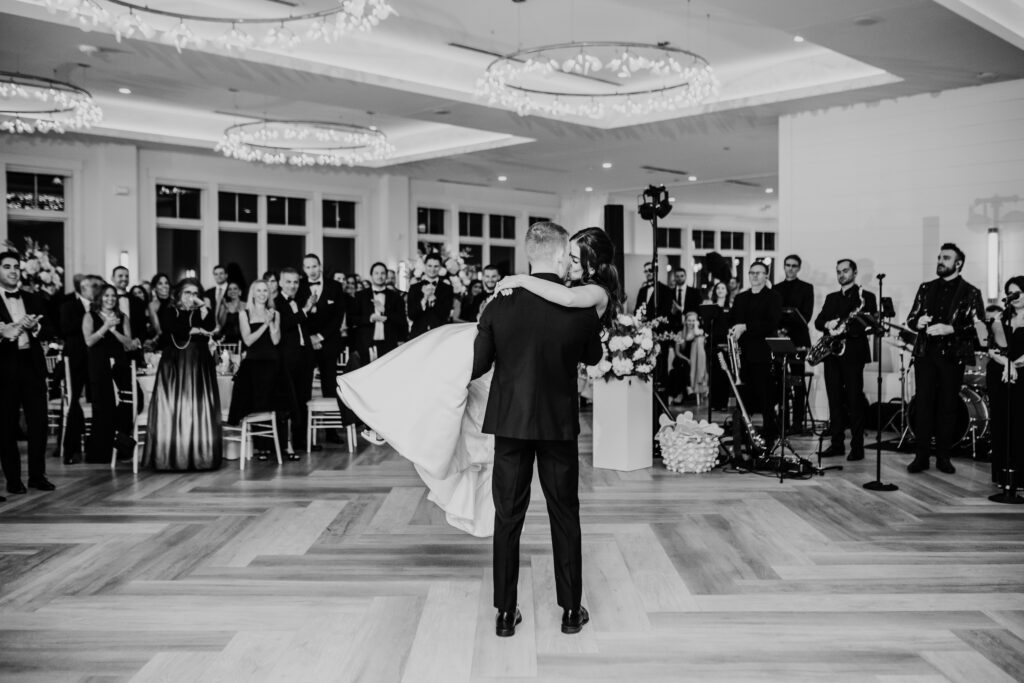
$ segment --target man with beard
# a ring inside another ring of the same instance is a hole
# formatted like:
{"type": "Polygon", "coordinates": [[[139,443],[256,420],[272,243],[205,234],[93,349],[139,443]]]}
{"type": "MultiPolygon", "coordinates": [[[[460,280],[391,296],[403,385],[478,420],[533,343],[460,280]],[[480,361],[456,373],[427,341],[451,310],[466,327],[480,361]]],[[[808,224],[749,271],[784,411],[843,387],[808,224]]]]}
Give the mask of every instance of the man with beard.
{"type": "Polygon", "coordinates": [[[931,445],[934,436],[937,469],[950,475],[956,471],[950,459],[953,444],[956,407],[966,364],[973,361],[976,339],[975,320],[984,316],[984,305],[979,290],[960,277],[966,255],[956,244],[946,243],[940,247],[936,268],[937,279],[920,284],[906,325],[919,332],[915,347],[916,415],[914,429],[916,440],[915,458],[907,467],[909,472],[916,473],[929,469],[931,445]]]}

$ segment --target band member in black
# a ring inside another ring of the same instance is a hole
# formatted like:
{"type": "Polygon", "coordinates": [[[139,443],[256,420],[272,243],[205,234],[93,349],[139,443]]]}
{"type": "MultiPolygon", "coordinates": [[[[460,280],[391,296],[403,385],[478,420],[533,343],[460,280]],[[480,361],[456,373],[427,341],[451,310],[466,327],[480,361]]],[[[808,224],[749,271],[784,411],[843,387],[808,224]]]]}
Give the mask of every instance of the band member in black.
{"type": "Polygon", "coordinates": [[[979,290],[960,277],[965,258],[963,251],[953,243],[946,243],[940,248],[936,268],[937,279],[921,284],[906,324],[919,333],[915,347],[916,417],[914,432],[916,439],[916,456],[906,469],[913,474],[928,469],[933,435],[935,440],[936,466],[942,472],[951,474],[956,471],[950,459],[953,444],[956,408],[966,363],[973,362],[977,334],[974,325],[976,319],[983,317],[984,305],[979,290]]]}
{"type": "MultiPolygon", "coordinates": [[[[802,259],[796,253],[785,257],[783,261],[785,280],[775,285],[774,289],[781,295],[783,309],[782,328],[797,347],[811,347],[808,323],[813,313],[814,297],[814,286],[797,278],[802,266],[802,259]]],[[[787,431],[797,431],[801,429],[805,419],[806,403],[806,388],[804,383],[805,365],[803,357],[792,359],[789,365],[790,380],[793,388],[793,405],[791,417],[791,428],[787,431]]]]}
{"type": "Polygon", "coordinates": [[[763,435],[768,444],[779,435],[778,423],[775,411],[777,392],[771,369],[771,354],[765,338],[776,335],[780,325],[782,304],[780,294],[766,286],[768,270],[764,263],[758,261],[751,264],[748,273],[750,288],[737,294],[730,313],[731,323],[729,334],[738,341],[742,367],[741,379],[747,387],[745,401],[749,399],[751,411],[761,411],[764,420],[763,435]]]}
{"type": "Polygon", "coordinates": [[[1001,486],[1024,487],[1024,432],[1017,421],[1024,405],[1024,293],[1024,274],[1009,278],[1004,287],[1006,307],[997,318],[989,323],[988,352],[990,360],[986,372],[990,403],[991,465],[992,481],[1001,486]]]}
{"type": "Polygon", "coordinates": [[[830,414],[829,418],[831,445],[822,453],[822,457],[845,455],[845,430],[849,428],[851,435],[851,448],[847,460],[854,461],[864,459],[864,433],[866,400],[864,394],[863,368],[870,359],[870,350],[865,323],[855,314],[874,315],[877,311],[876,296],[856,285],[857,265],[851,258],[837,261],[836,270],[840,290],[827,295],[821,311],[815,321],[815,328],[846,343],[824,360],[824,376],[830,414]]]}

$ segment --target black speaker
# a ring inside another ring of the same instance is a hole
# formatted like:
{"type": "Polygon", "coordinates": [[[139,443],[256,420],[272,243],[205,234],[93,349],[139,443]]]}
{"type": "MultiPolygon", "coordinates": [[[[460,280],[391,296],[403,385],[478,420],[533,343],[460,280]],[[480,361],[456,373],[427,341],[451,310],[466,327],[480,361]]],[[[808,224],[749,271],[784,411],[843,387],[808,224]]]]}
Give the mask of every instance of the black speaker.
{"type": "Polygon", "coordinates": [[[619,273],[620,279],[624,274],[624,255],[623,251],[624,239],[624,206],[612,204],[604,206],[604,229],[610,238],[615,248],[615,259],[614,263],[619,273]]]}

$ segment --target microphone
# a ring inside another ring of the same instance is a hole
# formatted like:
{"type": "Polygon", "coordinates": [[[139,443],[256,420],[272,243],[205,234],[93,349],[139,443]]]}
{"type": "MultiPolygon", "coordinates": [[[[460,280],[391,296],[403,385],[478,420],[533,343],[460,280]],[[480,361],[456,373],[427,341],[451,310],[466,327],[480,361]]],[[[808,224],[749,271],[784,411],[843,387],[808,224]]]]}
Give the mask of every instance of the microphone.
{"type": "Polygon", "coordinates": [[[876,278],[881,281],[882,280],[886,277],[886,274],[884,273],[880,273],[876,275],[876,278]]]}
{"type": "Polygon", "coordinates": [[[1020,297],[1021,293],[1018,289],[1018,291],[1013,292],[1004,297],[1001,301],[1005,304],[1009,304],[1015,301],[1020,297]]]}

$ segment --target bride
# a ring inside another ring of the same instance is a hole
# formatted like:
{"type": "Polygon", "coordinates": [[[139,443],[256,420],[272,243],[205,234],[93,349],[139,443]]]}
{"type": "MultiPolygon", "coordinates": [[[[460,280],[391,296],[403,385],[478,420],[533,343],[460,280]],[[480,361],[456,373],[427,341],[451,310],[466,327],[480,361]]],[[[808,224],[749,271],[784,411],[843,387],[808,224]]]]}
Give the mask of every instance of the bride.
{"type": "MultiPolygon", "coordinates": [[[[418,337],[359,370],[338,377],[339,392],[346,404],[401,455],[412,462],[430,492],[428,498],[444,510],[448,524],[475,536],[484,537],[493,535],[494,511],[491,489],[491,465],[493,461],[493,436],[481,432],[492,372],[470,382],[477,325],[473,323],[444,325],[418,337]]],[[[604,326],[620,310],[621,298],[618,274],[613,264],[614,247],[604,230],[591,226],[570,237],[568,278],[572,288],[529,276],[509,276],[498,283],[496,295],[519,286],[553,303],[578,308],[595,307],[604,326]]]]}

